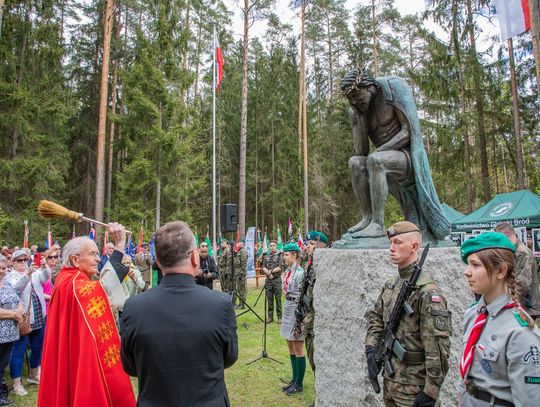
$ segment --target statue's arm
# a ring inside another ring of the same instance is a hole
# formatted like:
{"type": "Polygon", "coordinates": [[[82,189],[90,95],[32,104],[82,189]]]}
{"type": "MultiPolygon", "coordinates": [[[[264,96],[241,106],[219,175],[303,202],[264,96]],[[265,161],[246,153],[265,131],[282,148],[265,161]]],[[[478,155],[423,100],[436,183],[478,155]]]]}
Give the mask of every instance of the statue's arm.
{"type": "Polygon", "coordinates": [[[351,107],[349,110],[349,118],[351,123],[352,129],[352,136],[356,154],[358,156],[367,156],[369,152],[369,140],[367,132],[367,125],[365,116],[357,114],[351,107]]]}
{"type": "Polygon", "coordinates": [[[385,151],[400,150],[404,148],[409,147],[410,143],[410,134],[411,134],[409,122],[404,113],[403,113],[398,109],[394,109],[401,128],[393,137],[384,144],[376,149],[379,151],[385,151]]]}

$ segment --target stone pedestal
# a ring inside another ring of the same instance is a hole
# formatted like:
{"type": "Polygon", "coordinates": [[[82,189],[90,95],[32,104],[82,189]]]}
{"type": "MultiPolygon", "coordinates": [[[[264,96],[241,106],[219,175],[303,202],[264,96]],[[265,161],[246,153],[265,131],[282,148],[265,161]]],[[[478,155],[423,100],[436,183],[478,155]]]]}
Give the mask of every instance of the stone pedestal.
{"type": "MultiPolygon", "coordinates": [[[[315,333],[316,393],[318,407],[336,407],[383,406],[382,396],[374,393],[367,374],[364,340],[366,334],[367,324],[364,315],[374,304],[385,282],[397,273],[396,267],[391,264],[388,249],[356,250],[319,249],[315,252],[314,263],[317,275],[317,280],[314,293],[314,306],[316,310],[315,333]]],[[[455,385],[458,381],[459,373],[458,365],[461,349],[461,335],[462,319],[465,311],[474,299],[463,274],[465,267],[460,258],[458,248],[431,248],[424,267],[439,285],[452,313],[453,334],[451,348],[450,370],[446,377],[441,394],[442,407],[456,404],[456,394],[455,385]]],[[[379,380],[382,389],[382,376],[379,380]]]]}

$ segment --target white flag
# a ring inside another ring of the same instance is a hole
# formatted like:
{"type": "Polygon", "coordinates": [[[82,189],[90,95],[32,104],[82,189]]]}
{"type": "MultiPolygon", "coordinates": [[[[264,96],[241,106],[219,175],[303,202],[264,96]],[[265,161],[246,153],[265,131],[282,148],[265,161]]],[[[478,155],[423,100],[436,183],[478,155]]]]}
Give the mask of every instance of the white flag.
{"type": "Polygon", "coordinates": [[[501,31],[501,39],[504,41],[522,33],[530,29],[530,21],[529,0],[496,0],[494,1],[501,31]]]}

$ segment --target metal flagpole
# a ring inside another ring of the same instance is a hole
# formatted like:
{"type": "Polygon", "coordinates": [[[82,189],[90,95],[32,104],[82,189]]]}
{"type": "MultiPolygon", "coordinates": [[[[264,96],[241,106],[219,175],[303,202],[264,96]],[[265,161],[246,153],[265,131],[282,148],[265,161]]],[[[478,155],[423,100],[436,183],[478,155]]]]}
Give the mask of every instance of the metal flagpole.
{"type": "Polygon", "coordinates": [[[217,70],[216,61],[216,29],[214,24],[213,31],[213,107],[212,114],[213,118],[212,129],[213,133],[212,156],[212,246],[212,253],[215,260],[217,258],[216,241],[216,68],[217,70]]]}

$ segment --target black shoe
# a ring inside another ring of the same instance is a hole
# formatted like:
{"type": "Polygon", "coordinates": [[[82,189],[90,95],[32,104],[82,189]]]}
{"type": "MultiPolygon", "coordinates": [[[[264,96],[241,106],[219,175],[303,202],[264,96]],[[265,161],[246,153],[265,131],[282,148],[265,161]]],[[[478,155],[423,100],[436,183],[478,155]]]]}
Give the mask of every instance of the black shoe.
{"type": "Polygon", "coordinates": [[[282,391],[285,392],[287,392],[289,388],[295,385],[294,381],[290,381],[287,385],[282,387],[282,391]]]}
{"type": "Polygon", "coordinates": [[[14,401],[10,399],[6,398],[0,398],[0,406],[8,406],[14,404],[14,401]]]}
{"type": "Polygon", "coordinates": [[[289,388],[285,390],[285,393],[290,396],[291,395],[298,393],[303,393],[303,387],[298,385],[295,383],[293,383],[289,388]]]}

